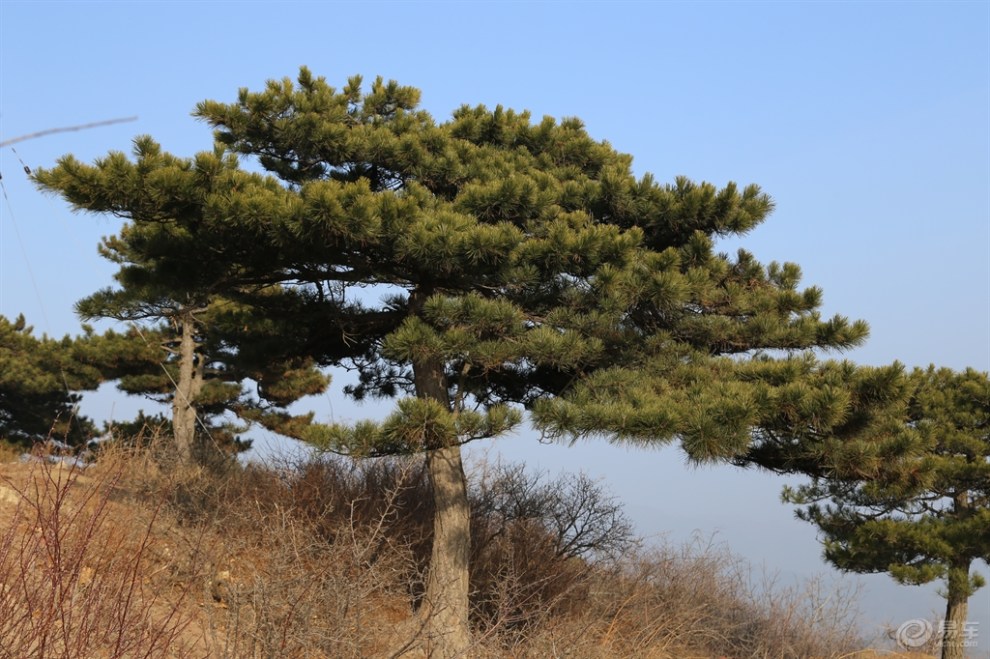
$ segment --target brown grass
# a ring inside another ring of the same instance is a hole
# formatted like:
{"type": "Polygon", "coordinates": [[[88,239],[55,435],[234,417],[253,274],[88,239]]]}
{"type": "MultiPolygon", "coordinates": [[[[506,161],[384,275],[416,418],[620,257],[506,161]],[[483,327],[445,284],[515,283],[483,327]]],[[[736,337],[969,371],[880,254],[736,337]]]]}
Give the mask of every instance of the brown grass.
{"type": "Polygon", "coordinates": [[[53,463],[41,454],[29,463],[0,471],[0,657],[159,657],[194,651],[182,634],[191,620],[184,606],[189,584],[152,579],[168,568],[155,560],[163,541],[157,536],[159,507],[125,508],[113,502],[113,494],[122,476],[122,470],[96,469],[84,476],[81,467],[53,463]]]}
{"type": "MultiPolygon", "coordinates": [[[[164,458],[153,440],[148,447],[105,451],[96,465],[83,470],[40,461],[0,468],[0,657],[415,657],[423,624],[417,612],[432,516],[420,462],[414,459],[356,463],[325,459],[273,469],[221,461],[209,467],[181,468],[164,458]]],[[[754,586],[748,567],[724,547],[708,542],[644,548],[632,538],[613,500],[596,485],[577,478],[552,482],[514,467],[489,466],[473,484],[475,547],[472,577],[476,657],[867,657],[856,634],[855,594],[826,592],[819,581],[785,589],[767,578],[754,586]],[[606,521],[578,538],[556,516],[576,515],[606,521]]]]}
{"type": "Polygon", "coordinates": [[[0,439],[0,464],[4,464],[18,461],[24,449],[8,442],[4,440],[0,439]]]}

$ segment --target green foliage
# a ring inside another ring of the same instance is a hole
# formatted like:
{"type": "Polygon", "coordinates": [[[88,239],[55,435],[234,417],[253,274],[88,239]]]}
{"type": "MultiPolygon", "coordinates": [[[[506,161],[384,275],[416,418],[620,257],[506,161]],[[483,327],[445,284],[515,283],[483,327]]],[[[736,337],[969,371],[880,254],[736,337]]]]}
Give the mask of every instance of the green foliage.
{"type": "Polygon", "coordinates": [[[352,426],[342,425],[313,425],[302,430],[301,438],[319,447],[361,457],[403,454],[466,443],[477,439],[501,435],[515,427],[522,421],[519,411],[503,406],[491,406],[482,413],[464,409],[454,414],[433,399],[411,398],[399,399],[396,411],[380,423],[365,421],[352,426]]]}
{"type": "Polygon", "coordinates": [[[783,471],[806,473],[814,477],[808,485],[785,491],[785,501],[804,506],[797,516],[818,526],[824,537],[826,558],[840,569],[857,572],[886,572],[903,584],[919,584],[945,578],[950,598],[965,600],[984,582],[982,577],[968,572],[973,559],[990,559],[990,395],[990,377],[971,369],[959,372],[931,367],[907,373],[897,367],[882,369],[845,369],[848,388],[841,416],[816,418],[812,410],[795,407],[789,423],[767,431],[745,460],[783,471]]]}
{"type": "MultiPolygon", "coordinates": [[[[532,121],[528,112],[463,106],[441,123],[417,107],[420,91],[378,78],[366,92],[357,76],[338,91],[303,67],[297,80],[270,81],[260,93],[242,89],[234,103],[202,102],[195,114],[216,129],[214,149],[186,160],[167,154],[147,136],[136,140],[133,161],[117,152],[88,166],[68,156],[35,179],[83,210],[112,213],[131,220],[120,235],[104,242],[103,253],[121,265],[118,290],[101,292],[80,305],[82,313],[130,319],[165,319],[174,324],[188,356],[190,326],[195,329],[196,366],[187,400],[201,395],[195,380],[216,364],[227,382],[240,382],[240,363],[269,365],[259,394],[273,393],[281,404],[324,383],[306,370],[319,366],[345,367],[358,375],[348,394],[399,399],[394,414],[380,423],[321,425],[279,409],[238,409],[240,403],[222,402],[248,418],[333,450],[367,456],[427,450],[430,476],[438,502],[434,555],[446,573],[430,572],[426,600],[439,617],[429,623],[444,657],[467,652],[467,492],[457,447],[468,441],[503,434],[518,425],[524,408],[547,434],[574,437],[592,434],[661,442],[679,437],[700,460],[737,454],[749,443],[748,425],[773,407],[756,389],[730,376],[759,352],[849,348],[866,338],[865,323],[820,318],[821,290],[798,288],[800,270],[795,264],[762,264],[742,249],[734,257],[714,251],[717,237],[743,234],[764,221],[774,205],[756,185],[718,187],[681,178],[666,186],[631,171],[632,157],[590,137],[578,119],[532,121]],[[241,170],[234,153],[257,159],[267,175],[241,170]]],[[[188,382],[189,358],[181,358],[179,371],[188,382]]]]}
{"type": "Polygon", "coordinates": [[[0,315],[0,437],[10,442],[26,445],[51,438],[73,445],[82,444],[93,435],[95,430],[91,422],[77,413],[77,405],[80,399],[79,391],[95,389],[103,379],[101,373],[87,358],[89,338],[73,339],[67,336],[60,340],[35,336],[22,315],[13,322],[0,315]]]}
{"type": "MultiPolygon", "coordinates": [[[[542,407],[594,371],[620,367],[636,373],[670,354],[737,355],[768,349],[846,348],[865,338],[865,323],[818,317],[819,289],[798,290],[800,271],[794,264],[761,265],[745,250],[732,257],[714,252],[715,237],[744,233],[765,220],[774,204],[755,186],[697,184],[682,178],[667,186],[631,173],[631,157],[589,137],[578,119],[532,121],[528,112],[463,106],[442,124],[417,107],[419,91],[377,79],[365,93],[357,76],[338,91],[303,68],[297,81],[272,81],[261,93],[242,90],[235,103],[202,102],[196,114],[216,128],[217,148],[188,160],[170,156],[146,136],[135,141],[135,162],[116,152],[88,167],[68,156],[35,177],[46,188],[58,191],[78,207],[132,219],[119,236],[103,242],[104,255],[122,264],[119,291],[104,291],[79,305],[84,314],[155,318],[176,311],[175,301],[205,307],[218,295],[251,309],[245,326],[273,322],[289,328],[279,353],[355,369],[360,383],[349,390],[355,397],[416,395],[414,365],[437,362],[450,400],[488,407],[507,404],[542,407]],[[224,149],[256,157],[272,176],[245,173],[224,149]]],[[[657,408],[637,422],[643,433],[669,437],[685,429],[657,408]]],[[[612,425],[602,418],[565,429],[583,432],[612,425]]],[[[547,428],[560,416],[547,412],[542,417],[547,428]]]]}
{"type": "MultiPolygon", "coordinates": [[[[714,252],[713,237],[746,232],[764,220],[774,205],[756,186],[717,188],[679,178],[673,185],[659,185],[648,175],[637,180],[631,172],[631,157],[589,137],[578,119],[532,121],[528,112],[462,106],[443,124],[415,107],[418,91],[377,80],[363,97],[356,77],[339,92],[303,68],[296,86],[284,79],[255,94],[243,89],[236,103],[204,102],[197,114],[217,128],[217,141],[240,153],[259,157],[261,164],[284,182],[280,191],[269,185],[252,198],[267,209],[267,242],[281,247],[275,261],[284,282],[303,282],[309,305],[340,328],[339,336],[321,334],[311,353],[323,362],[351,364],[359,373],[355,396],[414,394],[414,365],[437,360],[450,399],[490,406],[515,403],[538,408],[594,371],[622,366],[637,374],[645,363],[671,354],[743,354],[758,350],[853,346],[866,335],[865,324],[818,318],[819,289],[798,290],[799,269],[792,264],[762,266],[744,251],[734,259],[714,252]],[[376,308],[360,290],[371,285],[382,293],[376,308]],[[347,350],[352,327],[359,336],[347,350]]],[[[655,435],[671,436],[684,426],[641,422],[655,435]]],[[[238,217],[239,227],[256,225],[238,217]]]]}
{"type": "MultiPolygon", "coordinates": [[[[121,390],[150,397],[162,403],[189,400],[199,420],[194,426],[202,441],[229,447],[247,447],[235,436],[246,428],[221,419],[229,411],[248,419],[262,413],[271,414],[303,396],[324,391],[329,379],[316,369],[312,359],[285,351],[292,342],[277,321],[253,316],[251,307],[235,299],[244,283],[232,252],[243,255],[247,246],[197,230],[209,216],[230,211],[229,205],[218,209],[218,193],[264,181],[237,169],[237,160],[219,150],[183,160],[165,153],[148,137],[135,140],[136,164],[115,152],[90,167],[66,156],[55,170],[37,172],[37,180],[45,189],[58,191],[77,208],[95,212],[111,212],[130,219],[117,235],[103,239],[99,253],[121,267],[115,276],[119,287],[102,289],[76,304],[83,319],[110,318],[133,323],[128,333],[95,337],[104,369],[109,369],[121,390]],[[184,352],[180,346],[185,331],[192,339],[191,351],[184,352]],[[255,392],[248,392],[243,383],[250,378],[258,384],[255,392]],[[183,363],[190,367],[183,376],[183,363]]],[[[276,297],[278,288],[266,287],[263,296],[276,297]]],[[[250,198],[239,198],[237,203],[251,206],[250,198]]]]}

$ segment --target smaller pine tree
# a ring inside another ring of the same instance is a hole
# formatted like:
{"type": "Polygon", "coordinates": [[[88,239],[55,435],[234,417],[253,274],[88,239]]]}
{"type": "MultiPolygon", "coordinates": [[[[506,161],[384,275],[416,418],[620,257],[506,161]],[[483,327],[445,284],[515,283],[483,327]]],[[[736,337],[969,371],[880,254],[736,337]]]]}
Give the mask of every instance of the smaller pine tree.
{"type": "Polygon", "coordinates": [[[100,370],[85,360],[84,339],[74,339],[67,336],[60,340],[33,336],[33,329],[21,314],[14,322],[0,315],[0,438],[16,444],[28,446],[36,442],[53,439],[75,446],[85,443],[96,431],[90,420],[78,414],[79,391],[96,389],[104,378],[100,370]]]}
{"type": "MultiPolygon", "coordinates": [[[[933,367],[906,372],[897,365],[883,369],[841,368],[846,385],[839,414],[831,418],[815,417],[813,404],[802,408],[802,398],[796,395],[760,433],[760,439],[740,462],[761,465],[779,471],[811,475],[810,484],[785,490],[784,501],[799,505],[798,517],[817,526],[824,538],[825,558],[841,570],[862,573],[888,573],[901,584],[923,584],[940,579],[945,582],[946,609],[942,659],[964,658],[968,600],[986,581],[972,570],[973,561],[990,559],[990,377],[971,368],[961,372],[933,367]]],[[[833,365],[814,373],[819,380],[833,378],[837,371],[833,365]]]]}
{"type": "Polygon", "coordinates": [[[237,437],[247,426],[229,421],[228,411],[248,422],[260,421],[277,432],[307,422],[313,416],[291,417],[282,409],[302,396],[323,392],[330,381],[310,358],[292,353],[294,331],[276,315],[260,318],[237,296],[247,296],[249,284],[254,295],[272,304],[280,289],[263,281],[243,281],[242,245],[199,228],[218,212],[215,202],[233,190],[262,184],[259,177],[239,171],[236,158],[215,150],[187,160],[163,153],[157,143],[143,136],[135,140],[136,164],[120,153],[112,153],[95,167],[86,167],[67,156],[56,170],[39,170],[34,177],[44,188],[60,190],[76,207],[92,211],[111,210],[132,220],[98,246],[102,256],[121,267],[114,277],[118,286],[101,289],[78,303],[76,309],[83,320],[110,319],[132,323],[131,331],[92,338],[92,355],[125,392],[144,395],[171,406],[171,428],[179,458],[187,463],[198,458],[209,444],[227,451],[247,447],[237,437]],[[244,384],[250,380],[257,384],[253,393],[244,384]],[[126,211],[118,208],[126,199],[126,211]]]}

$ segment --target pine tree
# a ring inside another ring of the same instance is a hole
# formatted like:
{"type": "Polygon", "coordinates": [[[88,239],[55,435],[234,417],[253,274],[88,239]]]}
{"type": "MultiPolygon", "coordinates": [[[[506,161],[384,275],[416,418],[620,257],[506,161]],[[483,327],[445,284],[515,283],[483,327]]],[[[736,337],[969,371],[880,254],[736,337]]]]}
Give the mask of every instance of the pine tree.
{"type": "Polygon", "coordinates": [[[642,446],[676,431],[689,455],[698,460],[730,459],[740,466],[757,466],[775,473],[810,476],[810,484],[785,490],[784,500],[802,506],[797,517],[816,525],[824,538],[826,559],[841,570],[865,573],[887,573],[903,584],[921,584],[943,578],[947,597],[943,658],[963,658],[968,598],[984,583],[983,577],[970,571],[975,559],[990,559],[990,381],[986,373],[929,368],[906,373],[902,366],[864,367],[847,362],[820,362],[810,353],[781,359],[707,359],[694,356],[654,358],[640,369],[609,369],[594,374],[562,398],[543,405],[541,420],[551,432],[572,436],[597,432],[642,446]]]}
{"type": "MultiPolygon", "coordinates": [[[[589,137],[578,119],[532,121],[529,113],[463,106],[442,124],[418,108],[419,91],[377,79],[366,94],[357,76],[338,91],[303,68],[297,82],[272,80],[262,92],[241,91],[236,103],[203,102],[196,113],[217,129],[217,142],[235,152],[256,158],[272,176],[260,177],[229,168],[189,181],[191,193],[161,185],[155,170],[156,144],[140,141],[135,165],[115,154],[89,168],[68,157],[38,179],[85,208],[125,215],[137,223],[173,222],[166,244],[207,255],[205,284],[292,328],[291,344],[306,358],[355,370],[360,380],[347,391],[354,396],[398,398],[396,411],[384,421],[344,425],[297,424],[296,435],[331,449],[361,455],[424,452],[436,505],[434,544],[423,609],[432,653],[442,657],[462,656],[470,646],[468,603],[469,510],[460,446],[476,439],[502,435],[521,423],[521,410],[538,408],[549,426],[559,420],[560,409],[545,406],[597,372],[634,374],[653,361],[703,360],[714,355],[742,355],[765,349],[792,350],[854,346],[866,336],[865,323],[819,318],[820,290],[798,290],[799,269],[792,264],[763,266],[743,250],[734,259],[713,250],[717,237],[744,233],[765,220],[774,205],[756,186],[696,184],[681,177],[671,186],[632,176],[631,157],[589,137]],[[80,198],[75,192],[106,176],[105,195],[80,198]],[[215,273],[214,258],[225,264],[215,273]]],[[[654,435],[669,440],[682,429],[675,423],[654,426],[654,435]]],[[[230,161],[217,150],[195,161],[230,161]]],[[[595,433],[593,424],[571,429],[595,433]]]]}
{"type": "Polygon", "coordinates": [[[797,517],[816,525],[824,537],[826,559],[841,570],[865,573],[887,573],[903,584],[922,584],[943,578],[947,597],[943,658],[965,657],[966,610],[969,597],[985,583],[983,577],[970,571],[974,560],[990,558],[990,381],[986,373],[931,368],[907,373],[901,365],[863,367],[847,362],[820,362],[810,353],[775,360],[763,355],[748,360],[707,358],[692,352],[653,357],[641,367],[604,369],[585,379],[564,398],[541,403],[537,418],[548,433],[573,437],[596,433],[643,446],[677,433],[689,455],[696,460],[730,459],[740,466],[757,466],[777,473],[812,477],[808,485],[784,490],[784,500],[802,506],[797,517]]]}
{"type": "Polygon", "coordinates": [[[37,442],[52,439],[74,446],[82,445],[96,433],[91,421],[78,413],[79,392],[97,388],[103,379],[101,372],[76,355],[77,341],[67,336],[59,341],[48,337],[35,338],[22,315],[13,322],[0,315],[0,439],[27,446],[37,442]]]}
{"type": "Polygon", "coordinates": [[[117,213],[133,220],[100,244],[100,254],[120,266],[116,288],[105,288],[77,303],[77,312],[85,320],[111,318],[133,324],[128,333],[92,337],[92,356],[124,392],[143,395],[172,406],[171,424],[178,456],[184,463],[203,457],[208,441],[223,451],[247,448],[235,435],[246,428],[221,420],[228,411],[248,420],[278,418],[273,428],[308,420],[289,417],[279,410],[305,395],[323,392],[329,381],[307,356],[286,355],[278,326],[251,317],[251,309],[231,298],[239,293],[237,269],[219,248],[204,242],[207,237],[195,231],[203,213],[209,213],[208,200],[214,180],[224,191],[244,180],[235,160],[218,152],[201,154],[194,162],[163,154],[157,144],[144,137],[135,141],[136,165],[121,154],[113,154],[90,169],[68,160],[53,172],[37,171],[37,181],[48,190],[58,190],[79,210],[117,213]],[[250,396],[243,385],[249,377],[258,383],[257,396],[250,396]]]}
{"type": "Polygon", "coordinates": [[[836,424],[820,427],[815,434],[799,427],[788,430],[789,442],[766,436],[747,457],[755,463],[790,472],[809,473],[813,478],[810,484],[785,491],[785,500],[803,506],[798,517],[817,526],[824,537],[826,559],[842,570],[865,573],[887,573],[903,584],[924,584],[940,578],[945,582],[946,609],[942,659],[961,659],[965,654],[968,597],[984,584],[984,577],[971,571],[973,561],[990,559],[990,377],[971,369],[960,372],[932,367],[907,373],[891,370],[885,378],[855,377],[847,413],[836,424]]]}

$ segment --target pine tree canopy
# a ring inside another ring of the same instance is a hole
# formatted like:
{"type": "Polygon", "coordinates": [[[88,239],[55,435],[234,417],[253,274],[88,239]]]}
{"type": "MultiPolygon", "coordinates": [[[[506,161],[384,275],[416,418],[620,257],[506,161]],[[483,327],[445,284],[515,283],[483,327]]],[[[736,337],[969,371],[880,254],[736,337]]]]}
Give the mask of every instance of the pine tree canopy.
{"type": "MultiPolygon", "coordinates": [[[[173,412],[173,426],[184,428],[187,443],[194,435],[206,433],[200,439],[225,449],[246,448],[249,444],[234,441],[246,427],[220,420],[226,412],[233,412],[248,421],[265,420],[272,429],[309,421],[309,415],[298,418],[285,415],[281,408],[306,395],[322,392],[330,380],[316,369],[314,359],[288,351],[291,333],[271,319],[253,317],[249,307],[239,302],[242,268],[224,248],[238,246],[205,244],[198,229],[208,211],[209,181],[222,180],[233,186],[259,182],[261,178],[238,171],[236,159],[217,149],[188,161],[165,154],[147,137],[135,140],[136,165],[120,154],[111,154],[92,168],[81,167],[60,179],[67,187],[60,191],[81,210],[119,214],[134,220],[125,224],[117,235],[103,239],[99,253],[121,267],[115,276],[118,286],[103,289],[77,303],[77,312],[85,319],[110,318],[144,325],[121,335],[109,334],[101,339],[106,368],[114,372],[121,390],[175,405],[185,403],[185,424],[175,424],[178,407],[173,412]],[[243,384],[248,378],[258,383],[255,393],[248,392],[243,384]]],[[[263,292],[268,299],[278,295],[278,286],[267,286],[263,292]]]]}
{"type": "MultiPolygon", "coordinates": [[[[890,396],[879,405],[864,405],[862,399],[851,406],[848,419],[836,425],[834,435],[827,428],[816,437],[804,432],[785,452],[809,451],[821,466],[809,485],[786,492],[787,501],[805,505],[798,516],[818,526],[825,538],[825,557],[841,569],[856,572],[887,572],[901,583],[920,584],[942,577],[950,580],[950,591],[967,598],[984,580],[968,571],[971,561],[990,557],[990,377],[971,369],[960,372],[932,367],[898,374],[886,389],[890,396]],[[841,439],[851,426],[856,430],[855,438],[841,439]]],[[[749,456],[758,462],[775,461],[780,448],[766,442],[749,456]]]]}
{"type": "Polygon", "coordinates": [[[820,289],[799,289],[800,270],[795,264],[761,264],[745,250],[732,257],[714,251],[717,237],[745,233],[766,219],[774,204],[757,186],[697,184],[682,178],[665,185],[631,174],[631,157],[589,137],[578,119],[532,121],[528,112],[463,106],[442,124],[417,107],[419,91],[377,79],[365,93],[357,76],[338,91],[303,68],[296,83],[275,80],[259,93],[242,90],[236,103],[201,102],[196,114],[216,128],[217,148],[186,160],[166,154],[149,137],[136,140],[134,161],[117,152],[88,166],[66,156],[54,169],[37,173],[38,181],[84,210],[113,213],[131,220],[119,238],[106,241],[104,251],[123,263],[118,279],[146,305],[202,293],[222,294],[293,321],[301,350],[321,363],[356,369],[360,382],[350,390],[357,397],[415,394],[413,365],[432,360],[440,367],[446,396],[488,409],[505,404],[533,405],[537,400],[560,395],[581,378],[599,369],[639,366],[670,354],[737,355],[775,349],[844,348],[858,344],[867,334],[864,322],[819,318],[820,289]],[[247,174],[224,149],[257,158],[270,175],[247,174]],[[265,294],[278,285],[282,295],[265,294]]]}
{"type": "Polygon", "coordinates": [[[745,421],[753,430],[746,449],[734,458],[739,465],[755,465],[778,472],[811,476],[809,484],[784,490],[784,501],[800,505],[798,517],[817,526],[824,541],[824,558],[845,572],[887,573],[902,584],[924,584],[939,578],[945,580],[946,607],[942,659],[960,659],[965,656],[968,598],[985,583],[983,576],[970,570],[974,561],[990,559],[990,378],[985,372],[929,368],[907,372],[898,364],[881,368],[857,367],[848,363],[820,363],[809,359],[753,360],[731,373],[738,397],[735,403],[751,414],[745,421]]]}
{"type": "Polygon", "coordinates": [[[86,357],[85,339],[73,339],[67,336],[60,340],[47,337],[36,338],[22,315],[13,322],[0,315],[0,439],[26,445],[51,438],[71,445],[82,444],[94,435],[94,427],[90,421],[76,412],[80,398],[79,391],[95,389],[103,380],[102,373],[86,357]]]}

